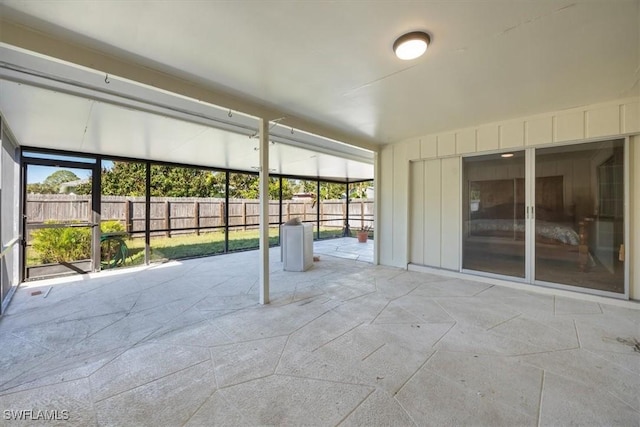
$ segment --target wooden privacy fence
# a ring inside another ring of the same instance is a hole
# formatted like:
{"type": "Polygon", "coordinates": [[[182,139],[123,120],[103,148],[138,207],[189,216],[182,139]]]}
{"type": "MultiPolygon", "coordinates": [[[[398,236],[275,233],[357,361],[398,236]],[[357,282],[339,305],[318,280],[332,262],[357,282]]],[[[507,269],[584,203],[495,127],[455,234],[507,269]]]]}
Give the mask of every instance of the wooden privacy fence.
{"type": "MultiPolygon", "coordinates": [[[[228,225],[231,230],[243,230],[255,228],[259,225],[259,201],[254,199],[230,199],[228,209],[229,213],[228,224],[225,224],[225,199],[217,198],[209,198],[151,197],[150,230],[162,230],[153,234],[170,236],[176,234],[205,232],[208,228],[228,225]]],[[[89,221],[91,209],[90,196],[56,194],[50,195],[28,194],[26,212],[28,224],[38,224],[48,221],[89,221]]],[[[145,197],[103,196],[101,200],[101,221],[117,220],[121,221],[129,233],[142,233],[145,229],[145,197]]],[[[343,228],[346,218],[346,200],[325,200],[320,202],[319,210],[321,226],[328,227],[343,228]]],[[[298,216],[303,221],[316,221],[318,217],[317,207],[309,200],[282,200],[282,222],[298,216]]],[[[349,226],[354,229],[373,224],[373,199],[352,199],[349,203],[349,226]]],[[[269,223],[279,224],[279,201],[271,200],[269,206],[269,223]]]]}

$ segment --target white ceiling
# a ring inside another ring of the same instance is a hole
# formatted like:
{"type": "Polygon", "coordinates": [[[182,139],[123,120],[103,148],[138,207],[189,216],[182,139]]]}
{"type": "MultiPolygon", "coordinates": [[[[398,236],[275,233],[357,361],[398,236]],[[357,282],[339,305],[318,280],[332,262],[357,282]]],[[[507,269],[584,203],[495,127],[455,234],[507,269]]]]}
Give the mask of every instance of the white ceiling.
{"type": "Polygon", "coordinates": [[[640,0],[585,0],[317,1],[151,1],[1,0],[3,18],[60,38],[70,38],[93,49],[210,87],[228,91],[260,104],[275,106],[282,112],[376,143],[396,142],[409,137],[639,94],[640,0]],[[433,39],[426,56],[412,63],[395,59],[390,48],[396,37],[410,30],[427,30],[433,39]]]}
{"type": "MultiPolygon", "coordinates": [[[[258,139],[246,135],[201,124],[169,117],[57,91],[0,79],[0,109],[16,138],[22,145],[78,152],[144,159],[250,171],[257,171],[259,163],[258,139]]],[[[317,177],[340,180],[353,180],[373,179],[372,154],[363,151],[360,161],[311,149],[307,149],[284,143],[272,142],[269,147],[270,172],[278,174],[317,177]]],[[[306,135],[299,135],[303,141],[306,135]]]]}

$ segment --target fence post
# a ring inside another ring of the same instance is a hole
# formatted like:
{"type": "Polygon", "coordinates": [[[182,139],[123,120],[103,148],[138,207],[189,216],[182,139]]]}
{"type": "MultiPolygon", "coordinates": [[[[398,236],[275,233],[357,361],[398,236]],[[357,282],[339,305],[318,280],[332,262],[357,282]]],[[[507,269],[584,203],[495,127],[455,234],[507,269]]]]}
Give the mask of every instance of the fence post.
{"type": "Polygon", "coordinates": [[[246,222],[246,218],[247,208],[246,210],[247,205],[246,201],[243,201],[242,204],[242,218],[243,230],[247,231],[246,222]]]}
{"type": "Polygon", "coordinates": [[[224,226],[226,225],[225,220],[225,214],[224,216],[225,208],[225,202],[223,201],[222,200],[219,204],[219,214],[220,212],[219,220],[219,224],[217,225],[224,226]]]}
{"type": "Polygon", "coordinates": [[[194,201],[194,224],[196,228],[196,233],[195,233],[198,237],[200,234],[200,205],[198,201],[194,201]]]}
{"type": "Polygon", "coordinates": [[[286,221],[289,221],[290,219],[290,200],[287,200],[286,205],[286,221]]]}
{"type": "Polygon", "coordinates": [[[132,207],[132,201],[130,200],[125,200],[125,230],[127,233],[131,233],[133,228],[132,207]]]}
{"type": "Polygon", "coordinates": [[[364,201],[362,200],[360,200],[361,218],[361,229],[365,228],[364,227],[364,201]]]}
{"type": "Polygon", "coordinates": [[[306,201],[304,202],[303,203],[303,222],[306,221],[306,211],[307,211],[306,209],[307,205],[306,201]]]}
{"type": "Polygon", "coordinates": [[[165,201],[165,219],[166,237],[171,237],[171,230],[170,232],[171,227],[170,208],[170,203],[169,201],[165,201]]]}

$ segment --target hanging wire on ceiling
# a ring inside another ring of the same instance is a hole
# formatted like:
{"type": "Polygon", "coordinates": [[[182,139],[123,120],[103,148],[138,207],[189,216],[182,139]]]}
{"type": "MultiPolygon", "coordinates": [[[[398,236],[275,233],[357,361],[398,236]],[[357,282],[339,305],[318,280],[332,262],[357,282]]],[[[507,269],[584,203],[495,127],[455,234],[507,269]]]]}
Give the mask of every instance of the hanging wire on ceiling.
{"type": "Polygon", "coordinates": [[[107,75],[106,73],[105,78],[104,80],[106,84],[110,84],[110,82],[108,74],[107,75]]]}

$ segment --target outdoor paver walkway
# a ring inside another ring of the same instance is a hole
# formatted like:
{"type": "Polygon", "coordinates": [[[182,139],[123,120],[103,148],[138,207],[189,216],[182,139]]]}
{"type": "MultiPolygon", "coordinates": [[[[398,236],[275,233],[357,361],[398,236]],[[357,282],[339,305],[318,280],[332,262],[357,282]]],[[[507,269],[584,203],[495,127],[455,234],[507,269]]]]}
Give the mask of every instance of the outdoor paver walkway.
{"type": "MultiPolygon", "coordinates": [[[[69,425],[85,426],[338,425],[418,425],[553,426],[570,424],[640,426],[640,353],[634,352],[633,340],[640,338],[640,309],[523,291],[470,281],[377,266],[367,263],[324,255],[308,272],[282,272],[278,248],[272,249],[272,304],[258,305],[257,252],[238,253],[63,280],[31,283],[20,288],[0,325],[0,410],[68,411],[69,425]],[[33,289],[49,290],[50,295],[29,296],[33,289]]],[[[29,425],[4,419],[1,425],[29,425]]]]}

